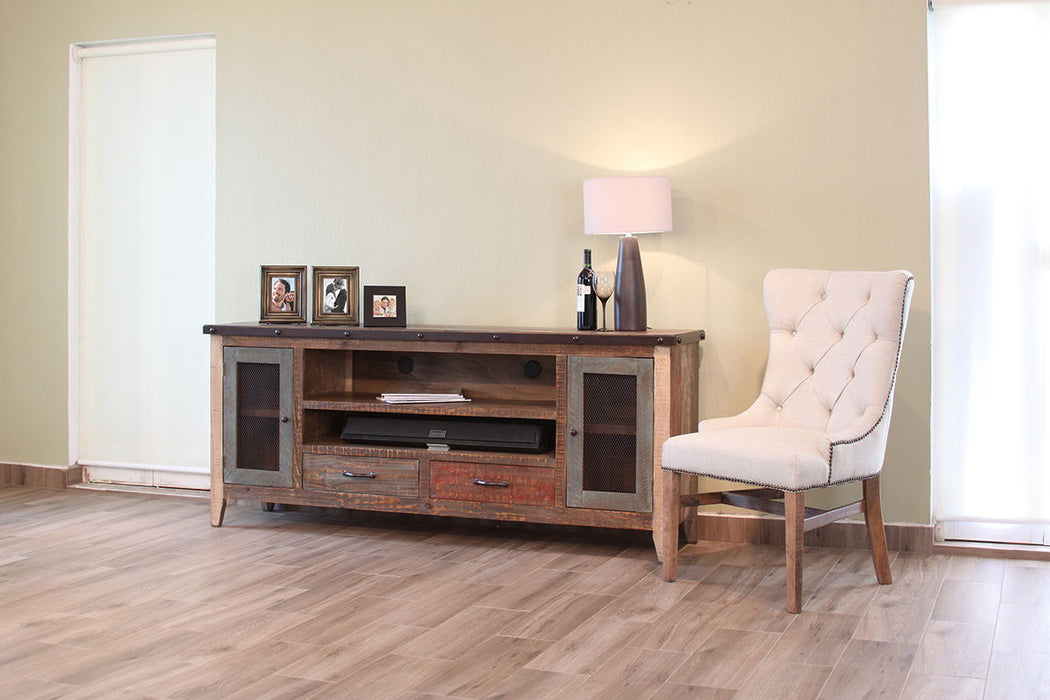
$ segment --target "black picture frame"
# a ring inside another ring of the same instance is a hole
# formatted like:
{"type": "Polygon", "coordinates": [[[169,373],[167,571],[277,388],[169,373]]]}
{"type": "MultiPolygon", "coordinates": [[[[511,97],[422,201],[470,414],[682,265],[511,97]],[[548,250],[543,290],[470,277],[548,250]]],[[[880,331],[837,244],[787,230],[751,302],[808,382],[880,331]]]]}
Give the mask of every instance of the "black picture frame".
{"type": "Polygon", "coordinates": [[[359,321],[358,313],[359,305],[359,267],[350,267],[314,266],[312,270],[313,274],[313,305],[312,324],[317,325],[336,325],[357,326],[359,321]],[[333,310],[332,304],[338,302],[338,310],[333,310]],[[334,295],[334,299],[330,297],[330,293],[334,295]]]}
{"type": "Polygon", "coordinates": [[[406,288],[402,286],[367,286],[363,287],[363,326],[406,327],[406,288]]]}
{"type": "Polygon", "coordinates": [[[260,323],[306,323],[306,309],[308,304],[306,272],[306,266],[288,266],[262,265],[261,270],[260,323]],[[285,291],[279,292],[274,289],[278,285],[285,291]],[[288,301],[289,296],[293,299],[288,301]]]}

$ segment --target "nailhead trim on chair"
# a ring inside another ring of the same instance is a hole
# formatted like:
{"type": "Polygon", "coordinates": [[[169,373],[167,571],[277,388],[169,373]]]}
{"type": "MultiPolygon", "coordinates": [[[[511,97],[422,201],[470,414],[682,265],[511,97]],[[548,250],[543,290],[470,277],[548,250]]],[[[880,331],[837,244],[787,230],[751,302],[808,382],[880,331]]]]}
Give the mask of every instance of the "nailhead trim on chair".
{"type": "Polygon", "coordinates": [[[696,476],[716,479],[720,480],[778,490],[788,492],[797,493],[819,488],[854,482],[871,478],[879,474],[878,472],[862,476],[852,477],[834,482],[830,481],[824,483],[797,489],[794,489],[775,484],[741,479],[730,479],[722,475],[691,471],[687,471],[663,467],[661,468],[665,470],[687,476],[696,476]]]}
{"type": "MultiPolygon", "coordinates": [[[[879,417],[865,433],[852,439],[835,442],[830,444],[828,461],[829,469],[829,481],[827,485],[834,485],[830,480],[834,451],[834,447],[838,445],[852,444],[864,439],[874,431],[884,419],[894,391],[902,351],[904,327],[904,317],[911,289],[914,283],[914,276],[907,278],[905,293],[902,298],[902,303],[898,335],[896,360],[891,377],[890,386],[882,411],[879,417]]],[[[857,477],[833,483],[844,483],[869,478],[880,472],[876,472],[866,477],[857,477]]]]}

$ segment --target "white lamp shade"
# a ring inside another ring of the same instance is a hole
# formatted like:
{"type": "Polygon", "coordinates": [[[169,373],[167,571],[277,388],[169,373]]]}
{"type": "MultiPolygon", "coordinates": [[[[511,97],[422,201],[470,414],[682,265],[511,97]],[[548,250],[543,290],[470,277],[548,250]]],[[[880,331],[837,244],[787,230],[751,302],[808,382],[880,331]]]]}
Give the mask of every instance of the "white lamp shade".
{"type": "Polygon", "coordinates": [[[583,183],[585,234],[627,234],[671,231],[672,225],[672,205],[670,179],[664,176],[628,176],[585,179],[583,183]]]}

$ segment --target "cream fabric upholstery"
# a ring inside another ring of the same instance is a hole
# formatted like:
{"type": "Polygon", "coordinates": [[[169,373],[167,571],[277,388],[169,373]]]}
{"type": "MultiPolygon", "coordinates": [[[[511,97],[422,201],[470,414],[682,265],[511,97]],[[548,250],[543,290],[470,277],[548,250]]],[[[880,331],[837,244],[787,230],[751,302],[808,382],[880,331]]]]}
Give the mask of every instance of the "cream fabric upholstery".
{"type": "Polygon", "coordinates": [[[760,397],[746,410],[737,416],[701,421],[697,432],[670,438],[663,446],[663,469],[794,491],[871,477],[881,471],[889,427],[894,384],[914,279],[908,271],[878,272],[838,272],[792,269],[769,271],[764,282],[764,301],[771,331],[769,357],[760,397]]]}

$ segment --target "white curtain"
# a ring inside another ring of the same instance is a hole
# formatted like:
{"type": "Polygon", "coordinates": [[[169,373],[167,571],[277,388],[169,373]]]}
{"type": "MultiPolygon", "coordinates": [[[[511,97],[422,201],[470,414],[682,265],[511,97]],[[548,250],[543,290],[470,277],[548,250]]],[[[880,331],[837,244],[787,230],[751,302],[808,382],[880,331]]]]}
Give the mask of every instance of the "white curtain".
{"type": "Polygon", "coordinates": [[[1050,2],[945,3],[936,1],[930,20],[931,171],[933,206],[933,370],[933,497],[936,522],[999,523],[964,539],[1043,542],[1050,518],[1050,474],[1048,468],[1048,352],[1050,348],[1050,98],[1050,2]]]}
{"type": "Polygon", "coordinates": [[[79,430],[75,459],[88,467],[91,480],[206,488],[209,459],[209,343],[201,328],[214,316],[215,65],[214,39],[182,41],[154,40],[73,48],[72,95],[80,108],[71,107],[71,126],[80,148],[70,158],[79,172],[71,177],[72,188],[79,188],[79,217],[70,224],[80,232],[70,242],[80,265],[71,272],[79,297],[71,306],[71,349],[76,351],[75,417],[79,430]]]}

